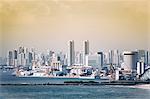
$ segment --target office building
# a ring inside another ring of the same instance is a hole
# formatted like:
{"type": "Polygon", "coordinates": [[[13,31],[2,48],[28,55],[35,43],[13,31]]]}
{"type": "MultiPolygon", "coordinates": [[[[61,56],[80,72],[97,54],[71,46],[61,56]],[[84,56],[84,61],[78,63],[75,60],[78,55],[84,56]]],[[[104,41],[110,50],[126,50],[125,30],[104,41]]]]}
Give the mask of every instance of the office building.
{"type": "Polygon", "coordinates": [[[123,68],[125,69],[123,70],[130,71],[136,70],[136,65],[138,61],[138,52],[132,51],[133,52],[128,51],[124,51],[126,52],[123,52],[123,59],[124,61],[122,67],[123,68]]]}
{"type": "Polygon", "coordinates": [[[8,58],[7,65],[12,66],[14,65],[14,60],[13,55],[13,51],[9,51],[8,54],[8,58]]]}
{"type": "Polygon", "coordinates": [[[137,74],[139,75],[143,74],[145,70],[145,66],[144,62],[137,62],[137,74]]]}
{"type": "Polygon", "coordinates": [[[87,55],[85,56],[86,64],[84,65],[88,66],[92,66],[94,68],[101,69],[102,68],[101,63],[102,65],[100,55],[96,53],[96,54],[87,55]]]}
{"type": "Polygon", "coordinates": [[[72,39],[70,42],[69,40],[69,44],[68,48],[69,46],[68,51],[68,66],[74,65],[75,61],[75,55],[74,42],[72,39]]]}
{"type": "Polygon", "coordinates": [[[87,55],[89,54],[89,41],[87,40],[85,41],[84,42],[84,54],[87,55]]]}
{"type": "Polygon", "coordinates": [[[97,55],[98,53],[99,57],[100,66],[103,67],[104,63],[103,65],[104,61],[104,57],[103,52],[98,52],[97,55]]]}
{"type": "Polygon", "coordinates": [[[86,60],[85,58],[88,54],[89,56],[89,41],[87,40],[86,39],[83,43],[83,64],[86,65],[86,60]]]}

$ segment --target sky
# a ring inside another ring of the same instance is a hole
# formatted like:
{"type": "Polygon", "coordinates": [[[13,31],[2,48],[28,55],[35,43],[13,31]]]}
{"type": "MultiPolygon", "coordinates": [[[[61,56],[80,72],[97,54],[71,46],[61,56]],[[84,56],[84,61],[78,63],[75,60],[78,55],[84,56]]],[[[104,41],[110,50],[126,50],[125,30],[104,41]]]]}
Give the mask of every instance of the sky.
{"type": "Polygon", "coordinates": [[[12,50],[21,46],[32,48],[32,47],[42,51],[48,49],[56,51],[62,51],[67,52],[68,47],[67,43],[70,39],[75,41],[75,49],[81,51],[83,48],[83,40],[89,40],[90,44],[90,50],[94,52],[97,51],[112,49],[126,50],[145,49],[150,49],[150,29],[149,25],[150,21],[150,5],[149,0],[0,0],[0,23],[1,21],[0,30],[0,56],[5,56],[8,50],[12,50]]]}
{"type": "Polygon", "coordinates": [[[149,8],[148,13],[148,18],[149,16],[148,21],[148,50],[150,50],[150,2],[148,2],[148,10],[149,8]]]}

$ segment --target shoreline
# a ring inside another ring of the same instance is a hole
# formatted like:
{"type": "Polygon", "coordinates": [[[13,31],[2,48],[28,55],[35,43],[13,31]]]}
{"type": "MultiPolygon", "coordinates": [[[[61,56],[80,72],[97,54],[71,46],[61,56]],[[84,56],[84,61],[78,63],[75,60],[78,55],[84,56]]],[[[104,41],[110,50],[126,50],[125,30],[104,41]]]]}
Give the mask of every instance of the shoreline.
{"type": "Polygon", "coordinates": [[[0,84],[0,86],[33,86],[40,85],[51,86],[55,85],[58,86],[56,85],[61,86],[59,85],[63,86],[61,85],[67,85],[65,86],[70,85],[74,85],[78,86],[76,85],[91,86],[95,86],[110,85],[116,85],[131,86],[135,86],[132,88],[136,87],[134,88],[149,88],[150,90],[150,81],[109,81],[101,82],[91,81],[93,80],[89,81],[84,81],[80,80],[82,81],[64,81],[64,83],[12,83],[2,84],[4,83],[0,84]]]}

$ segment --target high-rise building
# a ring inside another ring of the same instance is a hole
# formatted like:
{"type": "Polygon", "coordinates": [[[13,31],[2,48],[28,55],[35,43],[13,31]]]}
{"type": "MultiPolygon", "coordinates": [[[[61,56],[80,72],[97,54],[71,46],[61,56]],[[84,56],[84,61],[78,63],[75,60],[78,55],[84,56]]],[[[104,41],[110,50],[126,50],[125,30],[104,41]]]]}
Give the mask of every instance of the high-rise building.
{"type": "Polygon", "coordinates": [[[148,65],[148,51],[144,50],[138,50],[138,55],[139,61],[145,62],[144,63],[147,67],[148,65]]]}
{"type": "Polygon", "coordinates": [[[3,63],[3,60],[1,56],[0,58],[0,65],[4,64],[3,63]]]}
{"type": "Polygon", "coordinates": [[[109,50],[109,64],[112,64],[116,66],[119,66],[119,51],[117,50],[109,50]]]}
{"type": "Polygon", "coordinates": [[[113,64],[118,67],[119,67],[120,63],[119,51],[118,50],[114,50],[113,60],[113,64]]]}
{"type": "Polygon", "coordinates": [[[14,63],[13,56],[13,51],[9,51],[8,54],[8,64],[6,64],[11,66],[15,64],[12,63],[14,63]]]}
{"type": "Polygon", "coordinates": [[[17,65],[18,54],[17,50],[14,50],[14,66],[17,67],[18,63],[17,65]]]}
{"type": "Polygon", "coordinates": [[[113,60],[115,60],[113,58],[114,54],[113,50],[109,50],[109,64],[113,64],[113,60]]]}
{"type": "Polygon", "coordinates": [[[86,56],[89,55],[89,41],[87,40],[86,39],[83,43],[83,64],[86,65],[86,56]]]}
{"type": "Polygon", "coordinates": [[[148,66],[150,66],[150,52],[148,50],[148,66]]]}
{"type": "Polygon", "coordinates": [[[130,52],[123,52],[123,57],[124,63],[122,67],[123,69],[124,67],[124,70],[128,71],[132,71],[138,69],[136,67],[138,60],[138,52],[132,51],[133,52],[128,51],[130,52]]]}
{"type": "Polygon", "coordinates": [[[104,65],[106,65],[110,64],[109,59],[109,53],[107,52],[103,52],[104,56],[104,65]]]}
{"type": "Polygon", "coordinates": [[[139,75],[143,74],[145,70],[145,66],[144,62],[137,62],[137,74],[139,75]]]}
{"type": "Polygon", "coordinates": [[[68,66],[74,65],[75,61],[75,55],[74,42],[72,39],[71,41],[69,41],[68,55],[68,66]]]}
{"type": "Polygon", "coordinates": [[[32,58],[32,54],[33,53],[29,52],[29,64],[32,64],[33,56],[32,58]]]}
{"type": "Polygon", "coordinates": [[[17,54],[18,54],[16,49],[15,51],[14,49],[14,59],[17,59],[17,54]]]}
{"type": "Polygon", "coordinates": [[[68,61],[67,52],[64,56],[64,64],[62,65],[67,65],[68,63],[68,61]]]}
{"type": "Polygon", "coordinates": [[[97,54],[99,55],[99,59],[101,67],[103,67],[104,59],[104,57],[103,52],[98,52],[97,54]]]}
{"type": "Polygon", "coordinates": [[[89,41],[87,40],[85,41],[84,42],[84,54],[87,55],[89,54],[89,41]]]}

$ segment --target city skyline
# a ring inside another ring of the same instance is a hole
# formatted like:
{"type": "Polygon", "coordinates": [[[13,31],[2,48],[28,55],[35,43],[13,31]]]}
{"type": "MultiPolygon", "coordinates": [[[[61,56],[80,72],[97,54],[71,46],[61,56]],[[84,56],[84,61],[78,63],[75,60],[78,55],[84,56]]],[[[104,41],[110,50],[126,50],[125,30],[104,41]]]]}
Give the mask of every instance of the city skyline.
{"type": "Polygon", "coordinates": [[[0,1],[1,8],[0,12],[2,13],[0,16],[0,20],[2,24],[0,24],[0,57],[6,55],[8,50],[14,49],[20,46],[25,46],[31,48],[33,47],[43,51],[47,49],[59,51],[63,51],[67,52],[67,43],[70,39],[75,41],[75,50],[83,50],[82,44],[84,40],[89,40],[90,44],[90,50],[97,52],[102,50],[115,49],[126,50],[145,49],[149,50],[150,46],[149,17],[150,15],[149,4],[148,0],[128,1],[130,0],[122,1],[115,0],[111,1],[109,0],[105,1],[101,0],[101,1],[96,0],[92,1],[84,1],[80,0],[76,1],[71,0],[69,1],[65,0],[59,1],[61,0],[53,0],[49,1],[35,0],[22,1],[16,0],[5,0],[4,2],[0,1]]]}

